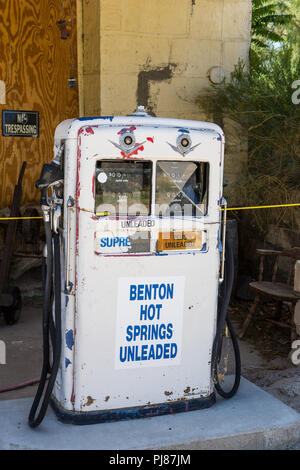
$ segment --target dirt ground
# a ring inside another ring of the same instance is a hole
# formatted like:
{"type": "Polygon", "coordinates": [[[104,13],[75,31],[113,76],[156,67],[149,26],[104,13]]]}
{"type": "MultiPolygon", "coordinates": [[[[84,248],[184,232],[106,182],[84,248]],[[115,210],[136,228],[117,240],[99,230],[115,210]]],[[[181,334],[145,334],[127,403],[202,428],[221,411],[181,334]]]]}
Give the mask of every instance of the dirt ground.
{"type": "MultiPolygon", "coordinates": [[[[242,375],[273,395],[300,413],[300,366],[293,365],[289,357],[291,349],[290,329],[286,328],[282,328],[268,322],[266,318],[272,318],[275,314],[275,303],[266,303],[261,306],[255,319],[249,327],[243,340],[239,341],[242,359],[242,375]]],[[[236,331],[238,332],[247,313],[251,305],[251,302],[239,301],[232,301],[230,308],[231,319],[233,319],[236,331]]],[[[283,307],[281,318],[281,323],[288,323],[291,314],[287,305],[283,307]]]]}
{"type": "MultiPolygon", "coordinates": [[[[242,375],[300,413],[300,366],[294,366],[288,358],[290,350],[290,333],[288,329],[280,328],[264,320],[267,316],[271,318],[275,311],[275,305],[267,303],[263,305],[255,320],[250,326],[245,338],[239,342],[242,362],[242,375]]],[[[6,343],[6,365],[0,364],[0,389],[15,384],[39,377],[42,363],[42,298],[40,270],[37,268],[25,274],[18,283],[23,293],[23,310],[19,322],[12,326],[6,325],[2,316],[0,316],[0,339],[6,343]]],[[[233,300],[231,303],[230,312],[237,333],[251,305],[251,302],[233,300]]],[[[30,386],[25,388],[4,393],[0,393],[0,400],[6,400],[34,396],[37,386],[30,386]]],[[[284,306],[281,321],[288,320],[290,313],[287,306],[284,306]]],[[[292,448],[300,450],[300,443],[292,448]]]]}
{"type": "MultiPolygon", "coordinates": [[[[275,314],[275,304],[271,302],[261,305],[257,314],[254,320],[250,325],[243,339],[239,341],[241,355],[242,369],[242,375],[250,381],[254,383],[272,395],[300,413],[300,365],[294,366],[288,356],[291,350],[290,330],[287,328],[282,328],[268,322],[266,318],[272,318],[275,314]]],[[[251,305],[250,301],[231,301],[230,314],[234,324],[235,330],[238,333],[247,313],[251,305]]],[[[284,305],[280,320],[282,323],[290,321],[291,314],[287,305],[284,305]]],[[[289,448],[292,450],[300,450],[300,442],[289,448]]]]}
{"type": "MultiPolygon", "coordinates": [[[[40,377],[42,362],[42,294],[41,272],[39,267],[31,270],[23,275],[17,283],[21,290],[22,294],[22,312],[18,323],[11,326],[5,324],[4,317],[0,315],[0,340],[4,341],[6,346],[6,364],[0,364],[0,389],[34,379],[40,377]]],[[[31,386],[17,390],[0,393],[0,400],[7,400],[17,398],[29,397],[35,395],[36,386],[31,386]]]]}

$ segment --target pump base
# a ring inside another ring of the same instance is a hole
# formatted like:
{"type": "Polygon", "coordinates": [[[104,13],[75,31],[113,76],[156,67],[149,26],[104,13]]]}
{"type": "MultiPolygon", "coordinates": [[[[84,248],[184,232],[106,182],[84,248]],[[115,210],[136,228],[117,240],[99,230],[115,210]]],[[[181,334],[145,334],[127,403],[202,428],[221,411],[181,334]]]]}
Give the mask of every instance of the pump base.
{"type": "Polygon", "coordinates": [[[171,403],[166,403],[150,406],[111,410],[85,412],[87,413],[69,411],[62,408],[58,402],[52,396],[50,403],[58,419],[64,423],[68,424],[85,425],[100,423],[142,418],[158,416],[176,413],[198,410],[211,407],[217,401],[214,391],[209,397],[179,401],[175,401],[171,403]]]}

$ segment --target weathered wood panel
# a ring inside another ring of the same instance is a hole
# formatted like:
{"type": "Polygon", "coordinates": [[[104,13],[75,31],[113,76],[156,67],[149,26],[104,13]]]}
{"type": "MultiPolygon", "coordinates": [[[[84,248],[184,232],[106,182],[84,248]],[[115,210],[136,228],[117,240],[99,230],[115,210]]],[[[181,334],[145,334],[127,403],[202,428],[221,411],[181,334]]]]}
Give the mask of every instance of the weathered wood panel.
{"type": "MultiPolygon", "coordinates": [[[[23,160],[28,161],[23,183],[23,202],[30,202],[39,199],[39,193],[34,186],[34,182],[39,176],[42,164],[52,159],[54,130],[57,124],[64,119],[78,116],[78,88],[69,88],[68,81],[70,74],[70,39],[64,40],[60,39],[60,32],[56,24],[60,17],[63,0],[0,0],[0,79],[5,83],[6,91],[5,104],[0,104],[0,113],[3,109],[26,110],[32,110],[40,112],[40,134],[39,138],[23,137],[3,137],[1,131],[0,140],[0,208],[10,204],[14,188],[23,160]]],[[[72,0],[73,20],[73,35],[72,40],[76,79],[76,0],[72,0]]],[[[65,16],[69,19],[68,0],[65,0],[65,16]]]]}

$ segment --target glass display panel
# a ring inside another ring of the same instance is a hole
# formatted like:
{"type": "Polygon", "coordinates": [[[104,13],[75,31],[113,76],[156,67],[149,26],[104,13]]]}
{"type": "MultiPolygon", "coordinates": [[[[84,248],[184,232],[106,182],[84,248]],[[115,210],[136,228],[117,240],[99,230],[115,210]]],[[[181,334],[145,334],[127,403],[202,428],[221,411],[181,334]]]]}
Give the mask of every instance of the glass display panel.
{"type": "Polygon", "coordinates": [[[96,162],[95,187],[95,209],[96,215],[101,215],[144,216],[150,214],[151,200],[151,191],[152,163],[144,161],[123,161],[115,160],[113,161],[104,160],[96,162]]]}
{"type": "Polygon", "coordinates": [[[156,215],[163,217],[186,216],[202,216],[207,213],[208,195],[208,184],[209,164],[205,162],[162,161],[158,161],[156,169],[156,215]]]}

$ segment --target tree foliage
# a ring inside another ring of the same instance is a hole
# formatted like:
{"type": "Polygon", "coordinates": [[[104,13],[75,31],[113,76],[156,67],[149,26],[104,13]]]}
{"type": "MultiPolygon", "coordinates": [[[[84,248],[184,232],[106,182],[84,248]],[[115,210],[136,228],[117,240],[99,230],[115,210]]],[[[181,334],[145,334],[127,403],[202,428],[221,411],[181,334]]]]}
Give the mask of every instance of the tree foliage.
{"type": "MultiPolygon", "coordinates": [[[[248,136],[248,169],[246,184],[237,184],[228,188],[234,196],[230,201],[242,205],[256,205],[294,202],[295,198],[300,196],[299,186],[300,176],[300,104],[295,104],[295,99],[300,98],[300,85],[298,93],[292,86],[300,77],[300,57],[298,53],[295,57],[292,46],[286,45],[282,48],[273,50],[271,54],[252,67],[248,70],[243,62],[239,62],[228,80],[224,80],[220,85],[213,85],[208,94],[199,98],[199,102],[208,114],[222,126],[224,116],[240,124],[248,136]],[[291,99],[294,93],[294,103],[291,99]]],[[[278,211],[255,211],[256,228],[262,233],[267,232],[267,225],[271,223],[292,224],[294,211],[288,210],[279,212],[284,219],[279,220],[278,211]]]]}
{"type": "MultiPolygon", "coordinates": [[[[235,183],[229,182],[227,191],[230,196],[230,204],[246,206],[300,202],[300,71],[300,0],[252,0],[253,5],[250,65],[239,61],[231,75],[218,85],[212,85],[205,95],[201,95],[198,101],[202,109],[223,127],[225,118],[235,121],[248,137],[248,160],[247,173],[243,182],[235,183]]],[[[275,210],[255,210],[245,217],[253,223],[256,235],[264,237],[270,224],[291,228],[296,222],[295,209],[275,210]]],[[[231,158],[230,152],[225,158],[231,158]]]]}
{"type": "Polygon", "coordinates": [[[252,0],[253,7],[252,8],[252,44],[259,48],[268,48],[271,42],[283,42],[285,38],[281,27],[287,25],[291,24],[294,19],[294,15],[291,14],[286,2],[269,0],[252,0]]]}

